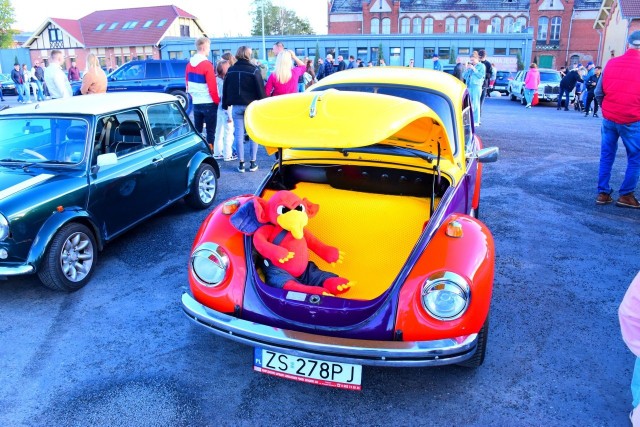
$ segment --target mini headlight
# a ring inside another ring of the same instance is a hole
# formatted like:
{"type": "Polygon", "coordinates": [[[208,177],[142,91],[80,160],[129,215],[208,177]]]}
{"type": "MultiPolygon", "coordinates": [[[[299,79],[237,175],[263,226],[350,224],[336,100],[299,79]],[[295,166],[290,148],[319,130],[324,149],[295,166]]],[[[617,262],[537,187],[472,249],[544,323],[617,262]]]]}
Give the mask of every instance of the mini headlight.
{"type": "Polygon", "coordinates": [[[228,256],[220,246],[214,243],[204,243],[195,249],[191,257],[191,267],[193,272],[196,277],[204,286],[211,287],[218,286],[225,279],[227,271],[229,267],[229,260],[228,256]]]}
{"type": "Polygon", "coordinates": [[[450,272],[443,272],[430,277],[423,286],[421,297],[423,307],[430,315],[436,319],[446,321],[454,320],[462,316],[468,307],[470,299],[470,289],[466,280],[460,275],[450,272]]]}
{"type": "Polygon", "coordinates": [[[0,241],[4,241],[9,235],[9,227],[8,222],[5,216],[1,214],[0,215],[0,241]]]}

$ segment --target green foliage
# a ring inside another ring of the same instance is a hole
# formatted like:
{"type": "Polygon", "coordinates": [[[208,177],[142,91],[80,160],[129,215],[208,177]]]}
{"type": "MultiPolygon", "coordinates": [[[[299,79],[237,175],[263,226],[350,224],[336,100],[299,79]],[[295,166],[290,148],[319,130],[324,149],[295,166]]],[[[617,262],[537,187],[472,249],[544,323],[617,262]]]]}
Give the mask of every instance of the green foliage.
{"type": "MultiPolygon", "coordinates": [[[[524,65],[521,54],[518,51],[517,56],[517,70],[524,70],[524,65]]],[[[535,62],[535,59],[534,60],[535,62]]]]}
{"type": "Polygon", "coordinates": [[[20,65],[20,63],[17,54],[14,58],[14,65],[20,65]]]}
{"type": "Polygon", "coordinates": [[[321,56],[320,52],[319,43],[316,43],[315,49],[316,53],[314,63],[314,69],[317,70],[319,66],[318,61],[318,60],[321,56]]]}
{"type": "Polygon", "coordinates": [[[450,48],[449,61],[448,63],[451,64],[456,64],[457,53],[456,49],[454,45],[453,44],[450,48]]]}
{"type": "Polygon", "coordinates": [[[262,11],[264,6],[264,27],[265,35],[309,35],[314,33],[308,20],[298,17],[294,11],[283,7],[273,5],[270,0],[253,0],[252,10],[251,14],[253,23],[251,33],[253,35],[262,35],[262,11]]]}
{"type": "Polygon", "coordinates": [[[12,47],[13,43],[13,37],[18,32],[14,30],[10,27],[15,23],[14,10],[9,0],[0,0],[0,48],[8,48],[12,47]]]}
{"type": "Polygon", "coordinates": [[[384,59],[383,46],[383,44],[381,43],[379,44],[378,53],[378,65],[380,62],[380,60],[384,59]]]}

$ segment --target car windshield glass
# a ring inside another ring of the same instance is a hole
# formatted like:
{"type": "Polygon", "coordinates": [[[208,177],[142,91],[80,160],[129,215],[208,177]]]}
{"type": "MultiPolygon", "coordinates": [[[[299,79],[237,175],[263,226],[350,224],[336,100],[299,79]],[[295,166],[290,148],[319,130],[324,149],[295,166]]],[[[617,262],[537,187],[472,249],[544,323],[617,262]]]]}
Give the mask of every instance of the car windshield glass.
{"type": "Polygon", "coordinates": [[[457,143],[456,134],[454,128],[453,108],[447,99],[438,93],[431,92],[426,89],[414,87],[405,87],[393,85],[385,85],[365,83],[357,84],[341,84],[333,86],[324,86],[317,90],[324,90],[332,88],[343,90],[384,94],[404,98],[423,103],[433,110],[440,118],[447,131],[452,143],[453,154],[457,153],[457,143]]]}
{"type": "Polygon", "coordinates": [[[32,163],[55,164],[73,164],[81,162],[85,156],[88,124],[85,120],[54,117],[39,118],[29,117],[2,117],[0,121],[0,163],[32,163]]]}
{"type": "Polygon", "coordinates": [[[552,82],[560,82],[561,78],[559,73],[549,72],[541,72],[540,75],[540,81],[549,83],[552,82]]]}

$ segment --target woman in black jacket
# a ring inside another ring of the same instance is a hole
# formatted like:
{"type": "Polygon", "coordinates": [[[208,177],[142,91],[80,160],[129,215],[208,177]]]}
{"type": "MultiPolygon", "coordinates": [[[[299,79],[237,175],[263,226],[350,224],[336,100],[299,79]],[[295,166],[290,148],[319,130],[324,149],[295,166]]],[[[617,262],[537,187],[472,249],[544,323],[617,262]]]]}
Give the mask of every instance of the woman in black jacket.
{"type": "MultiPolygon", "coordinates": [[[[241,46],[237,51],[236,56],[237,62],[228,69],[223,86],[222,108],[228,115],[228,108],[232,106],[231,113],[234,125],[234,143],[237,149],[239,160],[238,172],[245,173],[244,161],[244,136],[245,132],[244,121],[245,108],[253,101],[262,99],[266,97],[263,80],[261,74],[260,68],[251,63],[252,49],[247,46],[241,46]]],[[[258,169],[256,161],[258,145],[253,141],[249,140],[251,157],[249,170],[253,172],[258,169]]]]}

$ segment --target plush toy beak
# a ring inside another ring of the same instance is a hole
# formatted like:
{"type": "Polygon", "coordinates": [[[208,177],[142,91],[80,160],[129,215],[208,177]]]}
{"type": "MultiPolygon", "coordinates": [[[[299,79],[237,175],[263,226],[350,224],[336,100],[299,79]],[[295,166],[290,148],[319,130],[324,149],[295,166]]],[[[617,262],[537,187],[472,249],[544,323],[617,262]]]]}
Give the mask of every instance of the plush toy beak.
{"type": "Polygon", "coordinates": [[[284,229],[290,231],[295,239],[302,239],[304,235],[303,231],[308,222],[308,217],[306,213],[298,210],[291,210],[287,212],[278,216],[277,219],[278,224],[284,229]]]}

